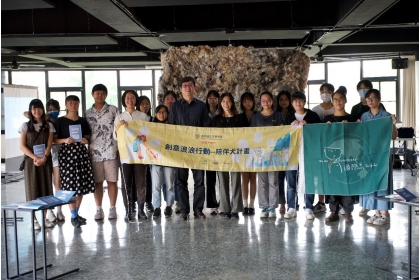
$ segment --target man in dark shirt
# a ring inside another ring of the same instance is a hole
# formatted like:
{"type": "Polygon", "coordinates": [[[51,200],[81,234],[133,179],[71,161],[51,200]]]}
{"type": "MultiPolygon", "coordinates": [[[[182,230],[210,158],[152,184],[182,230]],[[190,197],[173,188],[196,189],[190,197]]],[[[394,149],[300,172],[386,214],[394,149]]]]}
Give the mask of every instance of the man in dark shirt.
{"type": "MultiPolygon", "coordinates": [[[[181,91],[183,99],[179,100],[172,105],[168,119],[168,123],[177,125],[203,127],[210,127],[211,121],[205,103],[195,98],[194,99],[195,87],[195,82],[193,78],[189,77],[184,77],[180,83],[181,91]]],[[[204,205],[205,198],[204,175],[204,171],[202,170],[191,169],[194,180],[194,191],[193,206],[194,216],[203,219],[207,217],[202,213],[204,205]]],[[[179,198],[181,206],[181,219],[187,220],[190,210],[188,184],[189,168],[178,168],[178,172],[177,176],[178,180],[179,198]]]]}

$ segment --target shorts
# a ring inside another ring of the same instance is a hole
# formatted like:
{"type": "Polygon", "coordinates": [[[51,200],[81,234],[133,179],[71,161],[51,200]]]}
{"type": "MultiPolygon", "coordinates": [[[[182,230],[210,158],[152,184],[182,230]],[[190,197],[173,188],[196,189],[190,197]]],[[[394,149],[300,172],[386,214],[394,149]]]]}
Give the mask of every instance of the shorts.
{"type": "Polygon", "coordinates": [[[53,167],[59,167],[58,155],[58,151],[59,151],[61,145],[53,144],[51,149],[51,153],[52,157],[53,167]]]}
{"type": "Polygon", "coordinates": [[[104,181],[105,180],[108,182],[117,182],[118,180],[119,164],[119,160],[117,159],[113,159],[111,160],[107,160],[99,162],[92,162],[93,171],[94,175],[95,183],[100,183],[104,181]]]}

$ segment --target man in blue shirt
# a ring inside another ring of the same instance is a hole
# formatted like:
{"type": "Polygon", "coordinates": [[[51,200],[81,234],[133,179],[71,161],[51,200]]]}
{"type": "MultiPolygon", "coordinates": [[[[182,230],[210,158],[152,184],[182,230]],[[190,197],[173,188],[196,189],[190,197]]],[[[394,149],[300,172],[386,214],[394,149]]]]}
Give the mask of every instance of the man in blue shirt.
{"type": "MultiPolygon", "coordinates": [[[[195,91],[195,80],[191,77],[184,77],[180,83],[181,91],[183,99],[181,99],[174,103],[171,108],[168,119],[168,123],[177,125],[203,127],[210,127],[211,121],[205,103],[199,100],[194,97],[195,91]]],[[[194,192],[193,205],[194,217],[204,219],[207,217],[202,213],[205,199],[204,174],[204,170],[191,169],[194,179],[194,192]]],[[[177,178],[178,178],[179,199],[181,206],[181,219],[187,220],[190,210],[188,184],[189,168],[178,168],[177,178]]]]}

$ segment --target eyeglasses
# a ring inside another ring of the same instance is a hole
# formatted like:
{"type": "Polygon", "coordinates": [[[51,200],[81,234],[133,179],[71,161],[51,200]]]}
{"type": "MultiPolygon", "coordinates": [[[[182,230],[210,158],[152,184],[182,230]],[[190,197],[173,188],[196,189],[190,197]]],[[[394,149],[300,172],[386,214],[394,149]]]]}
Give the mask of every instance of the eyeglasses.
{"type": "Polygon", "coordinates": [[[343,98],[333,98],[332,101],[334,103],[340,103],[345,101],[345,99],[343,98]]]}
{"type": "Polygon", "coordinates": [[[186,89],[187,88],[192,88],[195,86],[191,83],[189,84],[184,84],[183,83],[182,88],[186,89]]]}
{"type": "Polygon", "coordinates": [[[263,100],[262,98],[261,103],[262,104],[271,104],[273,101],[270,99],[263,100]]]}
{"type": "Polygon", "coordinates": [[[378,101],[378,99],[374,97],[372,97],[368,98],[370,97],[366,98],[366,101],[371,102],[375,102],[377,99],[378,101]]]}

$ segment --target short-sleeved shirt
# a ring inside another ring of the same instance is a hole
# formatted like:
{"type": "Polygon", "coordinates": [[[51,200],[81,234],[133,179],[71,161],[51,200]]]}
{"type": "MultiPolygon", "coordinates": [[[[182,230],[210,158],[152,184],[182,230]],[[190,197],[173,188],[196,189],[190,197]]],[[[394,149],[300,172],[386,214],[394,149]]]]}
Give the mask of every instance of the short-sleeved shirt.
{"type": "Polygon", "coordinates": [[[126,111],[122,113],[117,115],[114,122],[114,131],[113,136],[116,141],[117,139],[116,131],[117,129],[118,125],[122,119],[123,120],[127,122],[127,123],[133,120],[149,121],[149,116],[148,116],[144,113],[136,110],[136,112],[135,110],[131,116],[130,113],[126,111]]]}
{"type": "Polygon", "coordinates": [[[82,133],[83,136],[91,134],[91,130],[88,123],[84,118],[80,117],[75,121],[69,119],[65,117],[58,117],[54,123],[55,133],[58,139],[65,139],[70,137],[70,133],[69,126],[72,125],[76,125],[80,124],[81,125],[82,133]]]}
{"type": "Polygon", "coordinates": [[[391,114],[386,111],[382,109],[379,109],[377,113],[378,114],[372,115],[370,111],[363,113],[363,114],[360,119],[362,120],[360,121],[367,121],[371,120],[378,119],[390,116],[391,114]]]}
{"type": "MultiPolygon", "coordinates": [[[[26,133],[28,129],[28,123],[26,122],[22,124],[18,131],[19,133],[23,132],[26,133]]],[[[52,123],[50,122],[48,122],[49,128],[50,133],[55,133],[56,131],[52,123]]],[[[39,132],[40,128],[41,128],[42,124],[34,124],[35,131],[39,132]]]]}
{"type": "MultiPolygon", "coordinates": [[[[351,114],[356,120],[361,118],[361,117],[364,113],[369,111],[370,109],[368,105],[363,105],[362,102],[360,102],[352,107],[351,114]]],[[[380,103],[380,107],[381,109],[386,111],[386,110],[382,103],[380,103]]]]}
{"type": "Polygon", "coordinates": [[[253,127],[272,126],[279,126],[283,124],[283,117],[281,113],[277,111],[274,111],[271,115],[267,116],[262,115],[261,112],[259,112],[253,115],[250,122],[250,126],[253,127]]]}
{"type": "Polygon", "coordinates": [[[334,114],[335,110],[335,109],[334,105],[332,108],[325,110],[325,109],[320,106],[322,105],[317,105],[311,110],[317,113],[321,120],[323,120],[327,115],[334,114]]]}
{"type": "Polygon", "coordinates": [[[211,127],[211,118],[209,117],[207,108],[205,103],[193,97],[193,100],[189,103],[183,99],[179,100],[173,104],[169,113],[168,122],[170,124],[181,125],[185,126],[206,127],[211,127]]]}
{"type": "Polygon", "coordinates": [[[95,109],[94,105],[89,109],[85,112],[85,117],[90,126],[92,132],[91,137],[89,143],[89,151],[92,157],[92,162],[98,162],[115,159],[118,157],[118,149],[116,141],[113,136],[114,128],[114,123],[116,116],[120,113],[117,107],[105,103],[101,110],[99,111],[95,109]]]}

